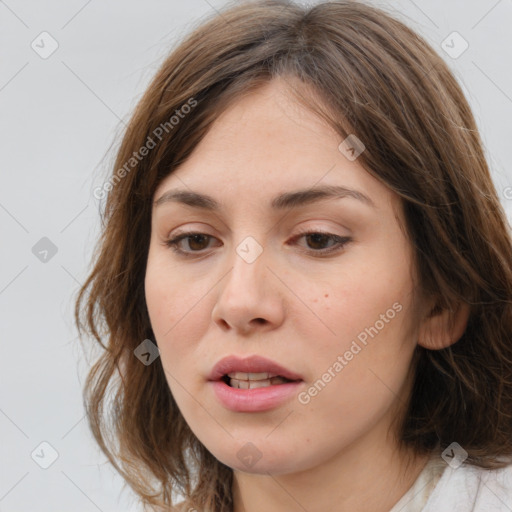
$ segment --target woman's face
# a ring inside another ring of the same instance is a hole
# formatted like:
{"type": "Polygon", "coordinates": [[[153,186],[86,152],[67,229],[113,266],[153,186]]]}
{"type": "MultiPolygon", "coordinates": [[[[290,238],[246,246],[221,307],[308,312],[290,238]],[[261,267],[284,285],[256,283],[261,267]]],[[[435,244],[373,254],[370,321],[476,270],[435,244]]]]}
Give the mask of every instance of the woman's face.
{"type": "Polygon", "coordinates": [[[187,161],[161,183],[154,197],[156,201],[171,192],[189,193],[154,204],[145,289],[149,315],[170,389],[188,425],[205,447],[224,464],[244,472],[284,474],[313,468],[342,453],[375,450],[390,442],[387,432],[410,387],[410,368],[417,332],[413,303],[414,285],[411,246],[400,228],[395,212],[400,212],[398,196],[366,172],[352,153],[338,149],[342,139],[319,119],[292,100],[284,82],[280,78],[235,103],[221,115],[187,161]],[[217,362],[229,356],[241,359],[259,355],[292,372],[295,382],[283,384],[280,380],[254,383],[266,373],[285,373],[266,364],[243,366],[241,362],[219,368],[220,374],[236,372],[241,390],[211,375],[217,362]],[[355,191],[328,196],[311,192],[324,187],[341,187],[355,191]],[[165,242],[185,233],[200,234],[175,242],[176,251],[165,242]],[[210,200],[199,201],[193,194],[209,196],[210,200]],[[285,195],[306,191],[287,201],[285,195]]]}

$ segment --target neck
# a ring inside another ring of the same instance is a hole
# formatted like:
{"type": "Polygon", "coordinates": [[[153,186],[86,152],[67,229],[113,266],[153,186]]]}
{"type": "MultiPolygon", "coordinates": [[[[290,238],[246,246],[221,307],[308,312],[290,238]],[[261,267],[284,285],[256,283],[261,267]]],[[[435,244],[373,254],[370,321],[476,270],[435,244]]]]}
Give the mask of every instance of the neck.
{"type": "Polygon", "coordinates": [[[414,456],[411,451],[399,450],[396,445],[383,444],[366,439],[364,449],[355,446],[336,454],[332,458],[318,466],[296,473],[273,475],[269,473],[263,474],[252,474],[234,470],[233,481],[234,512],[256,512],[262,510],[269,512],[291,512],[299,511],[318,512],[328,510],[339,512],[365,512],[369,510],[376,512],[388,512],[410,488],[428,461],[428,456],[414,456]]]}

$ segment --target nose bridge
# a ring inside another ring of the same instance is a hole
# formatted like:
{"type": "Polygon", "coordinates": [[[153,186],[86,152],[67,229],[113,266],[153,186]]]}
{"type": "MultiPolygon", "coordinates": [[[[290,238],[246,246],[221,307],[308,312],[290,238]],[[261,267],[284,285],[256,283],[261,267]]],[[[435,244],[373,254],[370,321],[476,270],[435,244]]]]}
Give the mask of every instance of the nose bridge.
{"type": "Polygon", "coordinates": [[[266,268],[266,257],[264,257],[265,248],[252,236],[246,236],[239,244],[234,247],[234,253],[231,259],[232,265],[232,269],[228,276],[229,284],[230,288],[234,288],[234,291],[237,296],[243,295],[247,293],[252,296],[257,295],[259,288],[263,285],[265,280],[264,276],[266,268]]]}
{"type": "Polygon", "coordinates": [[[212,319],[223,328],[230,327],[244,334],[257,326],[265,325],[274,328],[282,323],[284,313],[282,298],[269,280],[275,278],[267,267],[269,253],[253,236],[247,236],[233,248],[233,253],[228,260],[230,269],[222,282],[212,313],[212,319]]]}

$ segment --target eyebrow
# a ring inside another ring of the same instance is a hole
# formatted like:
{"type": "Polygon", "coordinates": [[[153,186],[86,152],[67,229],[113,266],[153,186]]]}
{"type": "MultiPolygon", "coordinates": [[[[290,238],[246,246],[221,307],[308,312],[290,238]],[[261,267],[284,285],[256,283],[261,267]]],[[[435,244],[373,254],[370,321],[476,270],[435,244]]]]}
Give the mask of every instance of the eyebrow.
{"type": "MultiPolygon", "coordinates": [[[[295,208],[314,203],[323,200],[350,197],[360,201],[365,204],[373,208],[377,207],[370,198],[362,192],[341,186],[328,185],[323,186],[283,193],[272,199],[271,204],[271,208],[275,210],[282,210],[295,208]]],[[[210,196],[187,190],[178,190],[169,191],[163,194],[159,199],[154,202],[154,206],[156,207],[166,203],[175,202],[187,205],[193,207],[213,211],[219,211],[222,205],[210,196]]]]}

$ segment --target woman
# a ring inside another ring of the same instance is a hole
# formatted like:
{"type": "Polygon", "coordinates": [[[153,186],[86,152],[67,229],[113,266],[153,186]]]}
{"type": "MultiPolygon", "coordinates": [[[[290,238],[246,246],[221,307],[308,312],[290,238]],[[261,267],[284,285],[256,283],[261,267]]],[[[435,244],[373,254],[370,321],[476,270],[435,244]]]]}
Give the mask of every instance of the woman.
{"type": "Polygon", "coordinates": [[[140,102],[126,130],[111,178],[98,195],[108,195],[95,265],[78,298],[76,308],[77,327],[93,334],[105,351],[88,375],[85,393],[90,426],[102,450],[145,505],[161,510],[231,511],[235,512],[316,510],[394,512],[512,510],[512,244],[508,225],[491,179],[474,118],[459,86],[444,62],[422,38],[383,11],[355,1],[323,3],[307,8],[279,1],[246,2],[221,12],[196,30],[165,60],[140,102]],[[114,386],[113,402],[104,410],[108,386],[114,386]]]}

